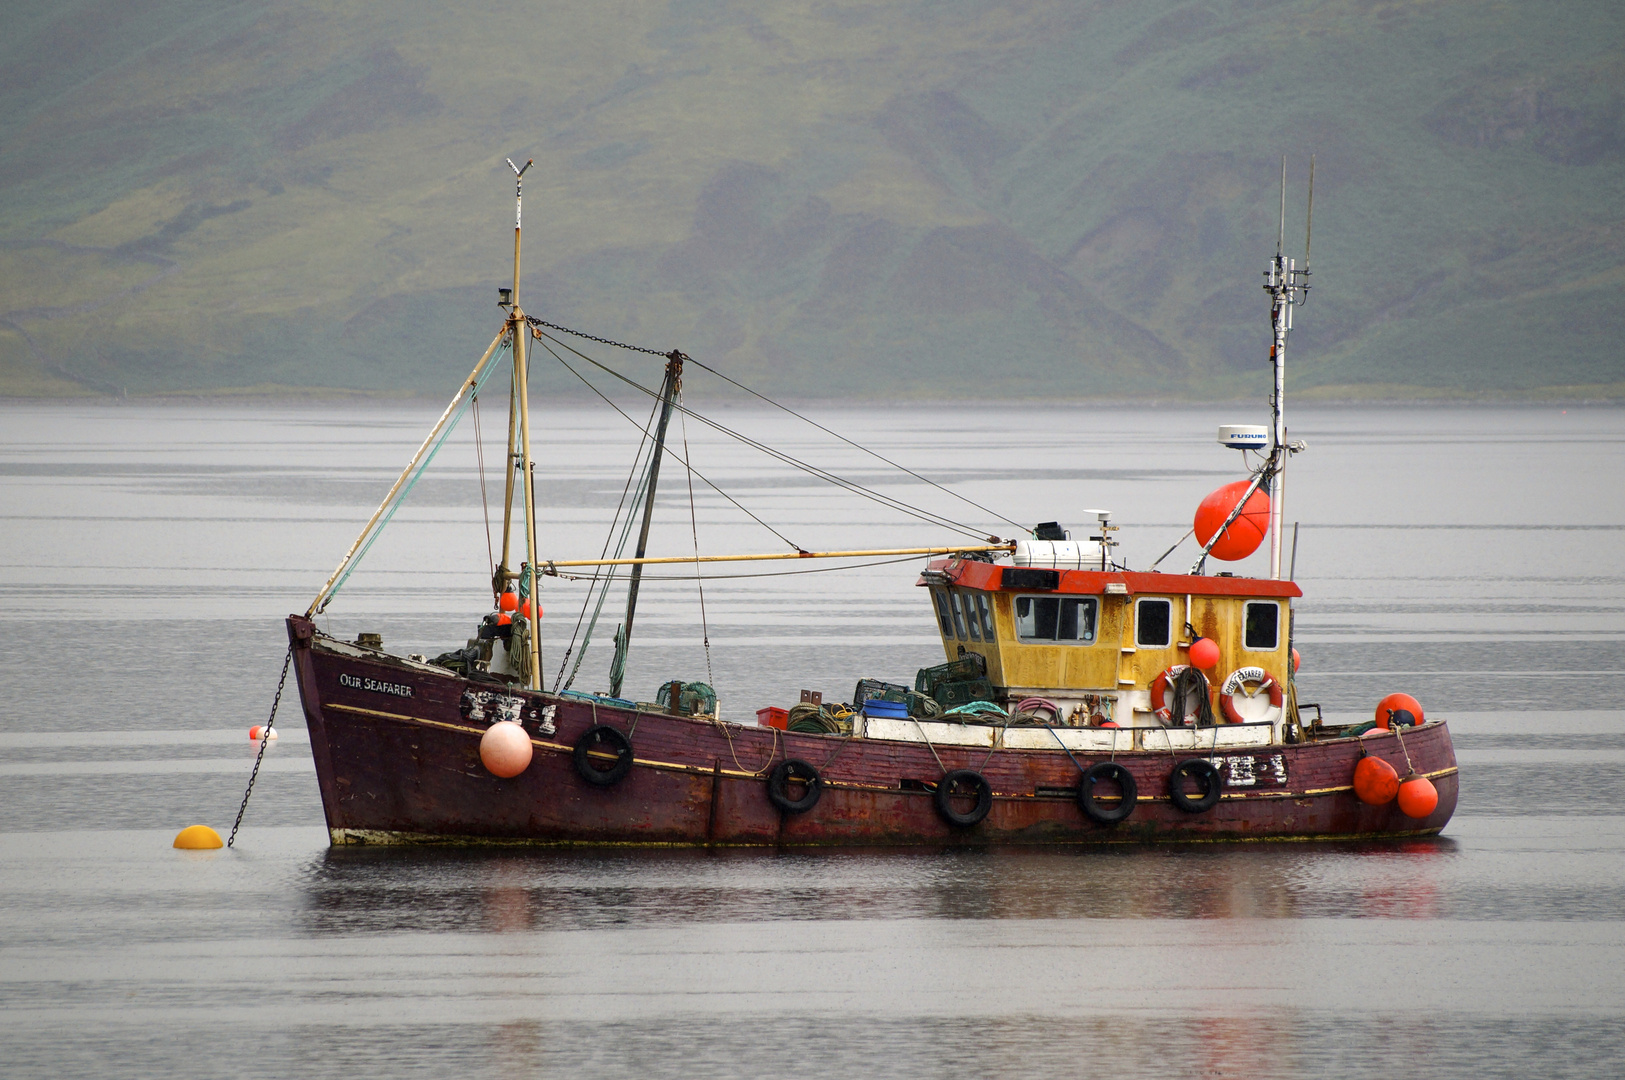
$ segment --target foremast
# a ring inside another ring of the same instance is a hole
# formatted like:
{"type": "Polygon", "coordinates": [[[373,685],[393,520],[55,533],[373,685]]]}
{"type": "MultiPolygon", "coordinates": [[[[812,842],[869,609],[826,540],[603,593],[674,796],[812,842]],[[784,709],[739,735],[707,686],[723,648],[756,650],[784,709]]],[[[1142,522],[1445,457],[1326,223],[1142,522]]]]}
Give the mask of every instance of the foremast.
{"type": "Polygon", "coordinates": [[[530,160],[520,167],[509,158],[508,163],[516,177],[513,283],[503,300],[509,312],[506,333],[512,344],[512,370],[507,452],[508,461],[501,563],[497,568],[492,588],[499,593],[514,576],[507,568],[511,544],[512,507],[515,490],[514,473],[519,472],[526,571],[519,575],[521,589],[529,598],[514,615],[525,622],[529,689],[542,689],[539,623],[540,614],[539,583],[535,569],[537,548],[534,476],[530,431],[527,347],[532,331],[520,303],[522,239],[522,177],[534,162],[530,160]]]}

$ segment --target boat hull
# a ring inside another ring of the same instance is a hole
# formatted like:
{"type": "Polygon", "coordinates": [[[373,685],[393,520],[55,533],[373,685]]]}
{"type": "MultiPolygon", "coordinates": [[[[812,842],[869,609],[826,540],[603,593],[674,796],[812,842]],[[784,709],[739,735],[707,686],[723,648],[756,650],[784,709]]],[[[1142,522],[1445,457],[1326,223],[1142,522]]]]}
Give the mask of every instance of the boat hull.
{"type": "Polygon", "coordinates": [[[1447,725],[1437,722],[1407,732],[1270,747],[1221,747],[1215,752],[1074,752],[958,746],[799,733],[628,709],[540,693],[512,694],[500,688],[319,637],[309,622],[295,615],[288,623],[299,687],[330,836],[341,843],[480,842],[707,845],[1030,845],[1178,841],[1332,839],[1429,835],[1442,830],[1457,804],[1457,769],[1447,725]],[[551,733],[534,718],[522,721],[532,735],[532,762],[518,777],[500,779],[482,766],[478,746],[489,721],[468,703],[494,690],[527,706],[527,715],[552,706],[551,733]],[[1429,776],[1439,792],[1438,808],[1424,820],[1407,817],[1395,804],[1368,806],[1353,796],[1353,768],[1363,754],[1382,757],[1400,772],[1429,776]],[[1133,772],[1139,792],[1135,808],[1121,824],[1100,826],[1085,815],[1075,795],[1081,770],[1110,756],[1133,772]],[[588,783],[576,770],[573,747],[594,724],[606,724],[628,735],[634,762],[624,779],[608,787],[588,783]],[[985,818],[969,827],[950,824],[939,811],[933,789],[946,770],[970,769],[985,777],[994,794],[985,818]],[[1191,756],[1212,758],[1224,780],[1220,801],[1206,812],[1186,813],[1168,795],[1175,762],[1191,756]],[[810,763],[822,777],[822,795],[806,813],[784,813],[769,799],[767,777],[787,757],[810,763]]]}

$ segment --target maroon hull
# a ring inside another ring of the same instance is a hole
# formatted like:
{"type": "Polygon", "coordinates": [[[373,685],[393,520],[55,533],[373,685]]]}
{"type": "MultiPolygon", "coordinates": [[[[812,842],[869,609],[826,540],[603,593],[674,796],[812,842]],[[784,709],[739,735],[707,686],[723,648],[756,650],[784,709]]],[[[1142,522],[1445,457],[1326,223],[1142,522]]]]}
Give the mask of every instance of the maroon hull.
{"type": "Polygon", "coordinates": [[[1136,776],[1139,801],[1127,820],[1115,826],[1097,826],[1084,815],[1075,796],[1081,768],[1106,758],[1096,753],[976,748],[798,733],[615,708],[539,693],[518,694],[527,704],[556,706],[552,735],[527,718],[535,754],[528,769],[515,779],[497,779],[482,766],[477,749],[486,724],[465,716],[464,692],[495,689],[375,654],[316,642],[310,622],[290,617],[296,670],[328,825],[335,842],[458,840],[611,843],[845,845],[1092,843],[1096,842],[1394,836],[1436,833],[1448,822],[1457,801],[1457,770],[1447,727],[1436,721],[1398,738],[1394,734],[1282,746],[1222,748],[1213,756],[1227,778],[1222,800],[1208,812],[1180,810],[1168,796],[1170,771],[1188,753],[1137,751],[1114,756],[1136,776]],[[1350,778],[1362,752],[1430,778],[1439,790],[1438,807],[1427,819],[1409,819],[1393,804],[1371,807],[1354,798],[1350,778]],[[628,776],[611,787],[592,786],[576,773],[571,749],[593,723],[608,724],[631,736],[635,762],[628,776]],[[993,791],[992,808],[982,822],[965,828],[949,825],[937,811],[932,789],[945,770],[972,769],[986,778],[993,791]],[[786,757],[812,763],[825,782],[822,796],[806,814],[784,814],[769,800],[765,776],[786,757]]]}

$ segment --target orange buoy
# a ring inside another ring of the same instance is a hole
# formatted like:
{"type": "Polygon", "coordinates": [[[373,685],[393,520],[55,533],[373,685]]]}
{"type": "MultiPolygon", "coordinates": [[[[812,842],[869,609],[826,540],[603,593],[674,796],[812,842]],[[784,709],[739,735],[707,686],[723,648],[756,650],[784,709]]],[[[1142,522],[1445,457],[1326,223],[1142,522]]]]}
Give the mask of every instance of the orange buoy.
{"type": "Polygon", "coordinates": [[[1189,651],[1189,657],[1192,665],[1202,670],[1209,670],[1217,664],[1220,658],[1220,651],[1218,645],[1210,639],[1204,637],[1198,639],[1191,644],[1189,651]]]}
{"type": "Polygon", "coordinates": [[[517,776],[526,770],[532,758],[532,746],[529,736],[517,722],[504,720],[491,725],[482,736],[480,743],[480,756],[482,764],[497,777],[508,778],[517,776]]]}
{"type": "MultiPolygon", "coordinates": [[[[528,619],[532,617],[532,600],[529,598],[520,603],[517,610],[520,615],[528,619]]],[[[536,619],[540,619],[543,613],[541,607],[538,602],[534,608],[536,619]]]]}
{"type": "MultiPolygon", "coordinates": [[[[1257,550],[1268,531],[1270,512],[1270,497],[1261,490],[1256,490],[1247,500],[1240,513],[1209,550],[1211,557],[1223,561],[1237,561],[1245,558],[1257,550]]],[[[1215,490],[1202,501],[1195,514],[1194,529],[1198,542],[1204,545],[1216,534],[1247,491],[1251,481],[1237,481],[1215,490]]]]}
{"type": "Polygon", "coordinates": [[[506,612],[498,614],[496,621],[497,625],[511,625],[512,621],[512,616],[506,612]]]}
{"type": "Polygon", "coordinates": [[[518,599],[516,594],[511,591],[504,591],[499,598],[499,610],[503,612],[511,612],[517,609],[518,605],[518,599]]]}
{"type": "Polygon", "coordinates": [[[1377,725],[1384,729],[1389,728],[1389,714],[1400,709],[1408,712],[1415,718],[1409,726],[1420,726],[1424,721],[1424,713],[1421,705],[1414,697],[1401,693],[1391,693],[1383,698],[1376,707],[1375,718],[1377,725]]]}
{"type": "Polygon", "coordinates": [[[183,829],[175,838],[172,846],[177,849],[190,850],[207,850],[223,848],[224,843],[218,833],[207,825],[194,825],[183,829]]]}
{"type": "Polygon", "coordinates": [[[1118,729],[1121,727],[1117,723],[1111,720],[1104,720],[1099,726],[1100,728],[1118,729]]]}
{"type": "Polygon", "coordinates": [[[1301,662],[1301,656],[1296,648],[1291,648],[1291,669],[1295,675],[1299,669],[1301,662]]]}
{"type": "Polygon", "coordinates": [[[1353,775],[1353,785],[1356,796],[1363,802],[1375,806],[1381,806],[1393,801],[1400,790],[1400,784],[1397,772],[1388,762],[1376,757],[1368,756],[1361,759],[1356,766],[1353,775]]]}
{"type": "MultiPolygon", "coordinates": [[[[267,725],[254,725],[249,730],[249,739],[256,742],[260,741],[263,737],[267,737],[267,725]]],[[[274,741],[279,738],[277,731],[271,726],[268,736],[269,740],[274,741]]]]}
{"type": "Polygon", "coordinates": [[[1399,808],[1406,816],[1417,819],[1423,819],[1432,814],[1437,807],[1439,799],[1437,789],[1430,780],[1421,776],[1413,776],[1399,785],[1397,796],[1399,808]]]}

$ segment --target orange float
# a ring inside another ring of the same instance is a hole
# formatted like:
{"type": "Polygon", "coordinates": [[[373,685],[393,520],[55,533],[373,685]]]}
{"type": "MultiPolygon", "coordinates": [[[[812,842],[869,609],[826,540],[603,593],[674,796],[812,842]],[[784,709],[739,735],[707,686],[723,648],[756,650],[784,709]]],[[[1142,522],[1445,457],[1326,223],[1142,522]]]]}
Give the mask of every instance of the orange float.
{"type": "Polygon", "coordinates": [[[1388,762],[1376,757],[1368,756],[1361,759],[1356,766],[1353,775],[1353,786],[1356,796],[1364,803],[1375,806],[1385,805],[1395,799],[1400,789],[1400,784],[1397,772],[1388,762]]]}
{"type": "Polygon", "coordinates": [[[1397,794],[1398,804],[1402,812],[1411,818],[1422,819],[1432,814],[1438,805],[1439,797],[1436,787],[1426,777],[1413,776],[1399,785],[1397,794]]]}
{"type": "Polygon", "coordinates": [[[1298,672],[1301,662],[1301,657],[1298,650],[1295,647],[1291,649],[1291,668],[1294,675],[1298,672]]]}
{"type": "Polygon", "coordinates": [[[1189,651],[1189,657],[1192,665],[1201,670],[1209,670],[1217,664],[1220,658],[1220,651],[1218,645],[1210,639],[1204,637],[1192,642],[1189,651]]]}
{"type": "Polygon", "coordinates": [[[1389,714],[1394,711],[1403,710],[1410,712],[1414,718],[1414,726],[1420,726],[1424,721],[1424,713],[1421,705],[1414,697],[1401,693],[1391,693],[1383,698],[1376,707],[1375,718],[1378,728],[1389,729],[1389,714]]]}
{"type": "Polygon", "coordinates": [[[516,594],[510,591],[505,591],[500,595],[498,605],[501,612],[512,612],[518,608],[518,599],[516,594]]]}
{"type": "MultiPolygon", "coordinates": [[[[1211,557],[1223,561],[1237,561],[1245,558],[1257,550],[1269,529],[1270,497],[1261,490],[1255,490],[1234,520],[1209,550],[1211,557]]],[[[1198,542],[1204,545],[1218,532],[1251,485],[1251,481],[1239,481],[1226,485],[1209,494],[1199,505],[1194,518],[1194,530],[1198,542]]]]}
{"type": "Polygon", "coordinates": [[[504,720],[491,725],[482,736],[479,751],[482,764],[493,774],[502,778],[516,777],[527,769],[532,757],[532,746],[529,736],[518,722],[504,720]]]}

